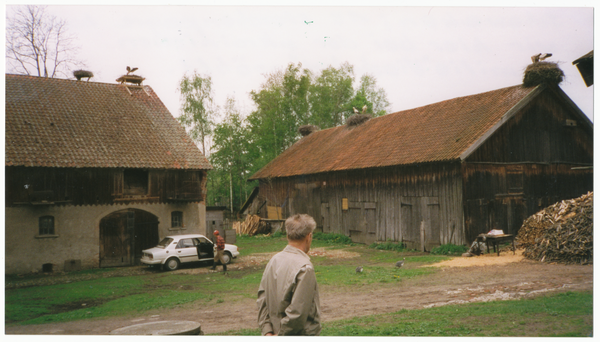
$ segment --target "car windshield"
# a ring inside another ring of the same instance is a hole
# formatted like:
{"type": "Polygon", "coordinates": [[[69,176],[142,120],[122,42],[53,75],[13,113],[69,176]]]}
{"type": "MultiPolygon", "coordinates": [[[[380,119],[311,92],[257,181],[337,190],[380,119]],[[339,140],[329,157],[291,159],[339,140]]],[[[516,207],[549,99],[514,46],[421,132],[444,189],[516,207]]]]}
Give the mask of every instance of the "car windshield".
{"type": "Polygon", "coordinates": [[[165,238],[156,246],[162,248],[166,248],[173,240],[172,238],[165,238]]]}

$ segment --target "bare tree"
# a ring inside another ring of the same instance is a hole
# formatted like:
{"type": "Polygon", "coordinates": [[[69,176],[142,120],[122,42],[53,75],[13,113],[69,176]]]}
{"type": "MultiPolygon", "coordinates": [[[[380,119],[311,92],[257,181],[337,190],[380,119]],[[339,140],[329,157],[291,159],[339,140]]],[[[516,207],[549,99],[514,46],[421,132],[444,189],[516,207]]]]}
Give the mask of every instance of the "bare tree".
{"type": "Polygon", "coordinates": [[[54,78],[58,76],[70,77],[70,71],[75,67],[84,65],[74,57],[79,49],[74,44],[76,38],[67,31],[66,22],[47,13],[45,6],[37,6],[29,5],[13,8],[11,15],[7,18],[6,39],[6,66],[8,72],[54,78]]]}

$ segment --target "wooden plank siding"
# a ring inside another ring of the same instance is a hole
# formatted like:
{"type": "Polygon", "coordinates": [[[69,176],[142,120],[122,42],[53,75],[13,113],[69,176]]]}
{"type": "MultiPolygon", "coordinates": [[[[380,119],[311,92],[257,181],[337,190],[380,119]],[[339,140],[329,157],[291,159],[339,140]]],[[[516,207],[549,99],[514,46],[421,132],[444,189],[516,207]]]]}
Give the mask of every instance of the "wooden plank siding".
{"type": "Polygon", "coordinates": [[[486,232],[492,229],[502,229],[506,233],[516,234],[526,218],[546,207],[561,200],[574,198],[593,190],[593,169],[578,169],[578,164],[525,163],[519,164],[483,163],[473,164],[463,163],[463,176],[465,208],[465,226],[467,241],[473,241],[478,234],[486,232]],[[521,184],[521,188],[516,187],[510,176],[511,172],[515,172],[515,165],[521,170],[522,180],[515,182],[521,184]]]}
{"type": "Polygon", "coordinates": [[[404,242],[412,248],[420,247],[419,232],[421,221],[431,222],[427,232],[428,247],[451,242],[457,244],[465,244],[462,211],[462,179],[460,175],[460,162],[453,163],[439,163],[326,173],[307,176],[260,180],[259,202],[266,201],[268,206],[281,207],[285,217],[298,213],[306,213],[314,217],[319,228],[324,232],[345,234],[358,242],[384,241],[388,240],[404,242]],[[348,200],[348,210],[343,210],[342,205],[343,198],[348,200]]]}
{"type": "Polygon", "coordinates": [[[162,203],[176,201],[204,202],[206,197],[205,187],[207,170],[148,170],[147,194],[128,196],[123,192],[124,184],[123,169],[101,168],[5,167],[5,202],[7,207],[36,203],[43,201],[51,202],[55,205],[100,205],[118,203],[162,203]]]}

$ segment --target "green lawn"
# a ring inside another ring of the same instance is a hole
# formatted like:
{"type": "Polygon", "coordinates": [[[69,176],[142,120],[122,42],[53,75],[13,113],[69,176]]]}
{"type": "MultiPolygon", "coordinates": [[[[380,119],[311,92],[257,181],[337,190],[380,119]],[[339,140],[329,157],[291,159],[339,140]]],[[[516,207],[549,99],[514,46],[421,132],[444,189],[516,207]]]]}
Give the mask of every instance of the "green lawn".
{"type": "MultiPolygon", "coordinates": [[[[592,293],[582,293],[568,292],[549,296],[527,299],[456,305],[450,305],[434,308],[414,310],[402,310],[394,313],[374,315],[323,323],[321,336],[458,336],[481,337],[586,337],[591,335],[593,330],[593,308],[592,293]]],[[[244,329],[236,331],[229,331],[222,335],[260,335],[259,329],[244,329]]]]}
{"type": "MultiPolygon", "coordinates": [[[[79,320],[97,317],[116,317],[141,314],[148,311],[183,308],[197,302],[223,305],[244,298],[254,298],[264,269],[264,264],[231,271],[226,278],[220,273],[187,274],[180,272],[150,272],[134,275],[120,274],[124,269],[98,269],[73,272],[65,276],[30,275],[17,277],[7,275],[5,291],[5,324],[35,324],[79,320]],[[60,284],[14,288],[14,284],[27,284],[44,277],[55,277],[60,284]]],[[[391,314],[384,314],[324,323],[322,335],[342,336],[588,336],[592,330],[592,293],[567,293],[558,295],[525,300],[458,305],[418,310],[404,310],[391,314]]],[[[360,258],[327,258],[319,255],[312,258],[321,290],[342,290],[364,285],[375,286],[393,286],[409,278],[434,277],[439,268],[419,268],[418,266],[446,260],[447,256],[431,255],[400,249],[377,249],[354,244],[339,235],[316,234],[312,247],[327,247],[360,254],[360,258]],[[391,266],[403,257],[410,266],[399,269],[391,266]],[[364,270],[361,274],[354,271],[359,261],[364,270]]],[[[286,237],[279,235],[274,237],[239,237],[236,242],[243,256],[258,253],[271,253],[279,251],[286,246],[286,237]]],[[[226,332],[220,335],[258,335],[258,329],[226,332]]]]}

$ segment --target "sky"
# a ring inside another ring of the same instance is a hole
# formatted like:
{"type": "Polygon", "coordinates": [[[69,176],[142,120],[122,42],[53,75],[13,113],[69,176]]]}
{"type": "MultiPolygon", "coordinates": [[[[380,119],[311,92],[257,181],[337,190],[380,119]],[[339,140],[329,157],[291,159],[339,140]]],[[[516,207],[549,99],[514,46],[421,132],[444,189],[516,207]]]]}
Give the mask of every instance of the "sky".
{"type": "Polygon", "coordinates": [[[112,83],[126,72],[126,66],[139,67],[136,73],[146,78],[143,84],[151,86],[174,116],[180,116],[180,95],[177,88],[182,77],[195,71],[212,79],[215,103],[223,108],[227,97],[234,97],[241,114],[246,116],[255,108],[248,93],[260,89],[266,74],[281,70],[291,63],[300,63],[316,75],[329,66],[338,67],[346,61],[354,66],[356,83],[364,73],[375,76],[378,86],[384,89],[391,104],[389,112],[405,110],[453,98],[475,94],[520,84],[533,54],[553,53],[549,61],[557,62],[566,75],[561,88],[593,122],[593,86],[587,88],[572,61],[593,50],[593,7],[571,1],[581,7],[545,7],[468,7],[439,7],[368,6],[364,1],[355,6],[275,6],[109,5],[103,6],[85,5],[49,6],[48,11],[67,22],[69,31],[76,34],[81,58],[95,75],[90,81],[112,83]]]}

